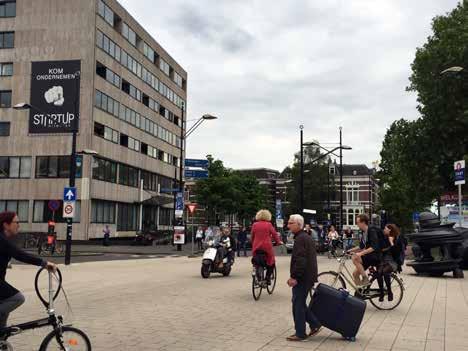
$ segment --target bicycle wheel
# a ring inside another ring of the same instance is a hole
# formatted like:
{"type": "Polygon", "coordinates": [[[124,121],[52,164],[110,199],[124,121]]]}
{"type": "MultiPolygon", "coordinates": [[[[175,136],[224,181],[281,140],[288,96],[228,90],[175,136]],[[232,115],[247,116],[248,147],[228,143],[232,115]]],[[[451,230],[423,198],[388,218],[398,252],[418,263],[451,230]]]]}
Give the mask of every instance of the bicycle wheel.
{"type": "Polygon", "coordinates": [[[276,266],[274,266],[272,274],[270,278],[271,282],[271,284],[269,285],[267,285],[267,290],[268,294],[272,294],[274,290],[276,285],[277,273],[276,266]]]}
{"type": "Polygon", "coordinates": [[[380,295],[380,291],[376,277],[373,279],[369,290],[364,292],[364,294],[368,294],[371,304],[375,307],[380,310],[392,310],[396,308],[401,302],[403,297],[404,292],[404,288],[402,280],[394,273],[391,273],[390,278],[390,284],[391,290],[393,294],[393,298],[390,302],[388,299],[388,289],[384,280],[384,301],[379,301],[380,295]]]}
{"type": "Polygon", "coordinates": [[[64,350],[71,351],[91,351],[91,344],[89,339],[87,335],[82,331],[76,328],[64,326],[65,327],[58,328],[49,333],[44,339],[41,344],[39,351],[60,351],[64,350]]]}
{"type": "Polygon", "coordinates": [[[260,272],[259,271],[261,268],[263,271],[263,268],[257,266],[255,274],[256,272],[256,274],[252,276],[252,293],[255,301],[259,300],[260,297],[262,292],[262,286],[258,278],[260,272]]]}
{"type": "Polygon", "coordinates": [[[317,275],[318,284],[319,283],[325,284],[333,287],[337,289],[341,288],[346,289],[346,283],[341,275],[340,276],[337,272],[331,271],[327,271],[329,272],[323,272],[317,275]]]}

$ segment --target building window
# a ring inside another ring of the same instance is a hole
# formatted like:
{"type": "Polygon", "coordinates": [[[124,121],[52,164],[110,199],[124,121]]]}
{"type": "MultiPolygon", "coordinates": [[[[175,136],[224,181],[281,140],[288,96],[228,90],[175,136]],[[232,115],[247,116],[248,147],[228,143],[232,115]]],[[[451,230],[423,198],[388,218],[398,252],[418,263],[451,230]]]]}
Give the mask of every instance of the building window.
{"type": "Polygon", "coordinates": [[[32,157],[0,157],[0,178],[31,178],[31,169],[32,157]]]}
{"type": "Polygon", "coordinates": [[[358,203],[359,201],[359,187],[352,186],[346,188],[347,203],[351,204],[354,203],[358,203]]]}
{"type": "Polygon", "coordinates": [[[13,63],[0,63],[0,76],[12,76],[13,74],[13,63]]]}
{"type": "Polygon", "coordinates": [[[0,2],[0,17],[4,18],[5,17],[15,17],[16,15],[16,1],[4,1],[0,2]]]}
{"type": "MultiPolygon", "coordinates": [[[[36,156],[36,169],[35,174],[36,178],[70,178],[70,156],[36,156]]],[[[82,158],[77,156],[76,163],[76,171],[75,176],[79,178],[82,173],[82,158]]]]}
{"type": "Polygon", "coordinates": [[[117,163],[107,160],[99,158],[94,157],[93,162],[93,171],[92,175],[94,180],[95,179],[113,183],[117,183],[117,163]]]}
{"type": "Polygon", "coordinates": [[[20,222],[28,222],[29,216],[29,200],[0,200],[0,213],[5,211],[9,211],[14,212],[16,213],[18,217],[20,222]]]}
{"type": "MultiPolygon", "coordinates": [[[[33,210],[33,223],[46,223],[50,220],[53,220],[58,223],[66,223],[66,218],[63,218],[63,201],[58,199],[60,205],[57,211],[53,212],[49,209],[48,204],[49,200],[35,200],[33,210]]],[[[79,223],[81,216],[81,202],[76,200],[75,205],[75,215],[73,219],[73,222],[79,223]]]]}
{"type": "Polygon", "coordinates": [[[100,223],[115,224],[115,217],[116,203],[114,202],[99,200],[92,200],[92,214],[91,223],[100,223]]]}
{"type": "Polygon", "coordinates": [[[153,64],[155,61],[155,52],[145,41],[143,44],[143,53],[153,64]]]}
{"type": "Polygon", "coordinates": [[[159,225],[162,225],[167,226],[171,225],[171,221],[173,210],[166,208],[160,208],[159,213],[159,225]]]}
{"type": "Polygon", "coordinates": [[[137,205],[125,203],[118,203],[117,231],[133,231],[137,229],[138,209],[137,205]]]}
{"type": "Polygon", "coordinates": [[[96,91],[95,98],[95,106],[117,117],[119,116],[120,105],[119,102],[99,91],[96,91]]]}
{"type": "Polygon", "coordinates": [[[122,35],[134,46],[136,46],[137,42],[137,36],[135,32],[125,23],[123,23],[122,28],[122,35]]]}
{"type": "Polygon", "coordinates": [[[14,32],[0,32],[0,49],[11,48],[15,47],[14,46],[14,32]]]}
{"type": "Polygon", "coordinates": [[[151,172],[143,171],[142,170],[141,176],[143,180],[143,187],[145,190],[154,191],[158,191],[158,179],[157,175],[151,172]]]}
{"type": "Polygon", "coordinates": [[[120,84],[121,80],[120,76],[115,73],[106,67],[102,64],[98,62],[96,62],[96,74],[109,82],[115,86],[120,89],[120,84]]]}
{"type": "Polygon", "coordinates": [[[138,187],[138,179],[139,181],[138,173],[138,169],[128,166],[121,164],[119,164],[119,184],[135,187],[138,187]]]}
{"type": "Polygon", "coordinates": [[[168,76],[170,76],[170,65],[162,59],[160,57],[159,62],[159,68],[168,76]]]}
{"type": "Polygon", "coordinates": [[[0,122],[0,136],[9,136],[10,134],[10,122],[0,122]]]}
{"type": "Polygon", "coordinates": [[[3,108],[7,108],[11,107],[12,90],[8,91],[0,91],[0,107],[3,108]]]}
{"type": "Polygon", "coordinates": [[[98,3],[98,13],[109,25],[114,26],[114,14],[110,7],[105,4],[102,0],[99,0],[98,3]]]}

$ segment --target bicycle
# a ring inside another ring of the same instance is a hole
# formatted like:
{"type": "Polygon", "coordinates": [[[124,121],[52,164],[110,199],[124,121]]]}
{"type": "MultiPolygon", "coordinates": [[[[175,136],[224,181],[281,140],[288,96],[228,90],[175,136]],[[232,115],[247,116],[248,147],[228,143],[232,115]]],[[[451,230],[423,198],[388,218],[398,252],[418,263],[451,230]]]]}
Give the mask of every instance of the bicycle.
{"type": "Polygon", "coordinates": [[[47,241],[45,241],[41,242],[38,246],[38,255],[42,255],[48,252],[52,255],[56,254],[54,253],[61,254],[63,251],[63,244],[57,240],[56,235],[48,235],[47,237],[47,241]]]}
{"type": "Polygon", "coordinates": [[[342,257],[336,259],[339,263],[338,270],[323,272],[318,275],[318,282],[323,283],[336,288],[346,289],[347,287],[346,282],[355,290],[355,296],[365,300],[369,300],[371,304],[380,310],[393,310],[401,303],[405,289],[404,287],[403,280],[394,272],[390,273],[390,285],[393,296],[392,300],[388,302],[388,292],[386,284],[384,282],[384,301],[379,301],[381,294],[377,279],[378,275],[377,271],[374,269],[370,269],[370,284],[366,286],[358,286],[354,281],[352,273],[347,267],[346,262],[352,255],[346,254],[342,257]]]}
{"type": "Polygon", "coordinates": [[[336,242],[336,246],[334,246],[333,241],[329,241],[328,246],[327,256],[329,259],[334,258],[342,257],[346,253],[344,249],[343,248],[343,242],[340,238],[339,240],[335,240],[336,242]]]}
{"type": "Polygon", "coordinates": [[[59,269],[54,275],[48,271],[48,301],[44,299],[39,290],[38,284],[40,275],[44,268],[41,268],[37,273],[35,279],[35,290],[38,297],[45,307],[49,317],[20,324],[10,326],[0,329],[0,350],[13,351],[13,347],[7,340],[8,338],[19,334],[25,331],[45,327],[50,326],[54,329],[45,336],[40,346],[39,351],[61,350],[64,351],[91,351],[91,344],[87,335],[82,331],[69,325],[63,324],[63,317],[55,313],[54,302],[62,289],[62,275],[59,269]],[[58,284],[57,290],[54,290],[52,282],[53,277],[57,280],[58,284]]]}
{"type": "Polygon", "coordinates": [[[276,266],[277,265],[273,266],[273,270],[270,277],[270,282],[267,282],[266,276],[267,268],[266,262],[265,253],[259,250],[256,252],[257,262],[253,264],[252,279],[252,291],[253,297],[255,301],[259,300],[263,289],[266,288],[267,292],[271,295],[275,288],[276,284],[277,274],[276,266]]]}

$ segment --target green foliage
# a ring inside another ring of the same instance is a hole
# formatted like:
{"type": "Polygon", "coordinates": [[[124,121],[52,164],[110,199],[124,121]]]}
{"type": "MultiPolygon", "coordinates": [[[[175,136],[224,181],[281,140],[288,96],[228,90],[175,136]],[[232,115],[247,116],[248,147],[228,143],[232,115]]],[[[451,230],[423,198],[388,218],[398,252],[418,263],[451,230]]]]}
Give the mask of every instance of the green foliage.
{"type": "Polygon", "coordinates": [[[421,210],[428,207],[434,199],[444,191],[454,190],[453,177],[453,162],[466,156],[468,152],[468,3],[456,7],[453,11],[445,15],[435,17],[432,22],[433,33],[421,48],[417,48],[410,79],[410,84],[407,90],[417,92],[418,110],[422,116],[419,120],[412,122],[401,120],[394,122],[387,132],[381,153],[381,203],[383,208],[389,211],[393,220],[405,226],[410,224],[411,212],[421,210]],[[461,66],[465,68],[461,73],[440,73],[446,69],[454,66],[461,66]]]}
{"type": "Polygon", "coordinates": [[[195,189],[197,196],[197,202],[205,206],[210,222],[215,223],[216,219],[216,215],[224,215],[237,214],[238,220],[250,220],[258,210],[266,207],[266,189],[260,185],[256,178],[239,173],[226,168],[221,160],[215,160],[210,156],[208,156],[209,165],[208,169],[209,175],[208,179],[203,179],[197,182],[195,189]]]}

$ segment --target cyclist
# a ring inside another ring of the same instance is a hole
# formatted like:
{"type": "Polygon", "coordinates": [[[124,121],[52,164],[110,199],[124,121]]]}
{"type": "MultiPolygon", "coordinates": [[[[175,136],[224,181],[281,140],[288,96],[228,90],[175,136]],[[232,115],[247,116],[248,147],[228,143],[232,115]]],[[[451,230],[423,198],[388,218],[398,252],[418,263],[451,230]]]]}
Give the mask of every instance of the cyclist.
{"type": "Polygon", "coordinates": [[[363,233],[360,246],[347,251],[353,253],[352,260],[356,268],[353,274],[354,279],[356,284],[364,286],[369,285],[369,279],[366,272],[367,269],[372,266],[379,267],[382,261],[382,251],[384,239],[382,231],[377,227],[369,225],[369,217],[365,214],[361,214],[357,216],[357,224],[363,233]]]}
{"type": "Polygon", "coordinates": [[[9,314],[14,310],[24,303],[25,299],[22,293],[5,281],[6,271],[8,263],[12,258],[22,262],[46,268],[51,271],[55,271],[57,267],[54,263],[45,261],[20,249],[14,245],[11,241],[19,232],[19,220],[16,213],[7,211],[0,214],[0,328],[5,328],[9,314]]]}
{"type": "Polygon", "coordinates": [[[266,276],[267,284],[271,283],[270,279],[275,265],[275,256],[273,248],[272,240],[279,245],[283,244],[278,234],[271,223],[272,214],[267,210],[263,209],[263,210],[258,211],[255,218],[257,222],[253,224],[251,232],[252,242],[252,262],[255,263],[255,256],[258,251],[264,251],[266,255],[266,263],[267,269],[266,276]]]}
{"type": "Polygon", "coordinates": [[[339,235],[337,231],[336,230],[334,225],[331,225],[329,229],[328,236],[329,244],[329,248],[332,254],[334,255],[339,242],[339,235]]]}
{"type": "Polygon", "coordinates": [[[385,247],[383,250],[382,264],[377,269],[378,274],[377,279],[379,285],[380,293],[379,301],[382,302],[384,298],[383,281],[385,280],[387,291],[388,301],[393,301],[393,293],[391,289],[391,280],[390,273],[401,269],[400,264],[400,259],[402,252],[402,247],[400,237],[400,229],[394,224],[387,224],[384,229],[385,241],[385,247]]]}

